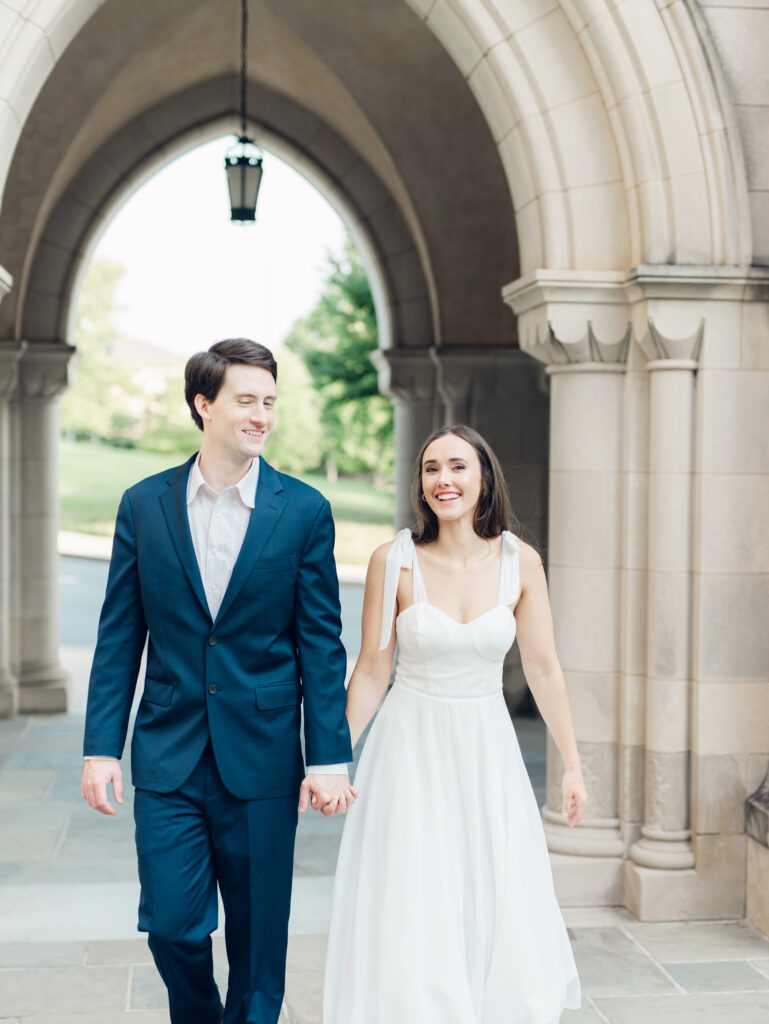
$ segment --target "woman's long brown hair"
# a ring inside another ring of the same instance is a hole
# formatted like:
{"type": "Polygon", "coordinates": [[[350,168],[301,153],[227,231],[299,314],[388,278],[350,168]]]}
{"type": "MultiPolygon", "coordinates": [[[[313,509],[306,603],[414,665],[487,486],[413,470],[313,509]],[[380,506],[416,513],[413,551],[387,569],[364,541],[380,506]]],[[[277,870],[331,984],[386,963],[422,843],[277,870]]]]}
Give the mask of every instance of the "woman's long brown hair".
{"type": "Polygon", "coordinates": [[[437,538],[439,526],[436,515],[422,498],[422,464],[425,452],[429,445],[439,438],[453,434],[472,445],[478,456],[481,469],[481,490],[473,521],[474,530],[480,537],[489,538],[498,536],[505,530],[520,531],[520,526],[512,511],[509,495],[500,464],[493,450],[479,433],[467,425],[459,424],[438,428],[426,440],[422,446],[413,468],[410,493],[412,506],[416,517],[416,526],[413,534],[415,543],[429,543],[437,538]]]}

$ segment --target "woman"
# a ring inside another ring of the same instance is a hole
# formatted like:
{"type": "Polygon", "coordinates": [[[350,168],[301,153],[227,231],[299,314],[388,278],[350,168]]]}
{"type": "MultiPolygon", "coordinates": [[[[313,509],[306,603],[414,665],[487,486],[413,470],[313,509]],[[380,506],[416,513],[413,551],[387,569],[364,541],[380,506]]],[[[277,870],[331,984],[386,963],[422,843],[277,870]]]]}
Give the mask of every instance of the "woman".
{"type": "Polygon", "coordinates": [[[557,660],[543,566],[537,551],[507,531],[513,516],[499,463],[482,437],[465,425],[437,430],[425,441],[415,466],[411,493],[418,524],[414,536],[407,530],[373,553],[365,583],[362,648],[348,689],[347,716],[354,745],[378,707],[389,681],[397,637],[399,653],[395,682],[369,734],[356,777],[360,800],[349,810],[338,861],[325,981],[324,1020],[328,1024],[557,1024],[563,1008],[580,1006],[580,987],[571,949],[555,897],[540,817],[502,694],[502,662],[517,633],[524,671],[539,708],[564,761],[563,810],[570,827],[580,821],[587,801],[562,670],[557,660]]]}

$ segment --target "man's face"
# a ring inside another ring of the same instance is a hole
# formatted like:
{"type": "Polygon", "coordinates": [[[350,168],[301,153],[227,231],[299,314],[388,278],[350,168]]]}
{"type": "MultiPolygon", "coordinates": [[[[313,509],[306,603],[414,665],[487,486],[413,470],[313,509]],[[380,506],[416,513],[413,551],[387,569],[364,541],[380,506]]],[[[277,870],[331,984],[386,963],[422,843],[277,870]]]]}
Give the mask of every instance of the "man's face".
{"type": "Polygon", "coordinates": [[[273,426],[276,395],[275,382],[270,372],[263,368],[244,364],[233,364],[227,368],[222,386],[214,401],[209,401],[201,395],[196,396],[195,405],[204,422],[204,434],[208,444],[213,444],[220,453],[231,460],[242,461],[255,458],[262,453],[267,437],[273,426]]]}

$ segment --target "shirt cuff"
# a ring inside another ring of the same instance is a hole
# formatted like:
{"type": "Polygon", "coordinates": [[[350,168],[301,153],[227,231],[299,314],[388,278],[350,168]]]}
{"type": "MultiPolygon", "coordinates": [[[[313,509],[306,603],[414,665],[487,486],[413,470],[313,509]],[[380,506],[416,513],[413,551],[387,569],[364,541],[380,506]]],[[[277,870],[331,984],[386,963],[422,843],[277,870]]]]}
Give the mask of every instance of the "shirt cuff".
{"type": "Polygon", "coordinates": [[[342,763],[338,764],[306,766],[306,774],[317,774],[344,775],[348,775],[348,767],[347,763],[342,763]]]}
{"type": "Polygon", "coordinates": [[[111,755],[84,755],[84,761],[95,760],[101,760],[116,761],[120,760],[116,757],[111,755]]]}

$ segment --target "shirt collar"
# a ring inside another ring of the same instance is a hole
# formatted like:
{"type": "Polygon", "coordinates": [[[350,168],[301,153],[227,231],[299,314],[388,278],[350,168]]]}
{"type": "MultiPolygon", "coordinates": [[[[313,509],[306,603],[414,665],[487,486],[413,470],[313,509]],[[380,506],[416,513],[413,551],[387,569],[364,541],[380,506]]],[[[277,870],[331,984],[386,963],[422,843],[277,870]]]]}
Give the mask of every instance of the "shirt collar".
{"type": "MultiPolygon", "coordinates": [[[[254,458],[248,471],[234,486],[244,504],[253,510],[255,503],[255,499],[259,476],[259,468],[260,462],[259,458],[254,458]]],[[[195,499],[201,487],[205,486],[214,491],[207,483],[200,468],[200,454],[199,452],[192,466],[188,477],[186,497],[187,506],[191,504],[195,499]]]]}

